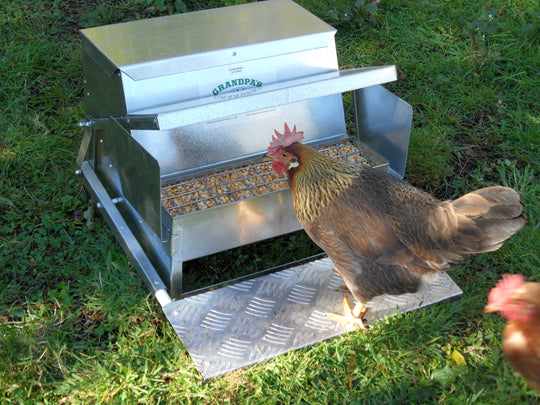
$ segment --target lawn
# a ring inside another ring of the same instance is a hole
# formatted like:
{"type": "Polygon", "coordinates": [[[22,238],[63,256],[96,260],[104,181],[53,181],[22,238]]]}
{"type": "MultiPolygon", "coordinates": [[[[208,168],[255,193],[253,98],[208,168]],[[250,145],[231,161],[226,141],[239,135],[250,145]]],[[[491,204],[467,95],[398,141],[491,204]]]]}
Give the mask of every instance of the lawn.
{"type": "MultiPolygon", "coordinates": [[[[301,5],[337,28],[338,54],[341,68],[395,64],[400,78],[386,87],[413,106],[414,117],[405,179],[445,200],[486,185],[503,184],[521,191],[529,223],[497,252],[472,257],[450,274],[465,293],[460,299],[386,319],[372,326],[369,334],[352,333],[204,382],[174,331],[101,217],[93,215],[92,202],[75,173],[75,161],[82,137],[78,122],[83,119],[81,45],[77,29],[155,16],[242,3],[238,1],[78,0],[14,1],[2,0],[0,10],[0,303],[0,402],[33,404],[154,403],[208,404],[218,403],[445,404],[538,403],[540,398],[508,365],[501,352],[501,333],[505,322],[499,315],[481,313],[490,289],[504,273],[523,273],[529,280],[540,282],[540,3],[536,0],[445,1],[437,0],[383,0],[377,8],[364,1],[298,0],[301,5]]],[[[185,265],[192,274],[204,267],[215,282],[319,250],[300,232],[270,241],[194,261],[185,265]]]]}

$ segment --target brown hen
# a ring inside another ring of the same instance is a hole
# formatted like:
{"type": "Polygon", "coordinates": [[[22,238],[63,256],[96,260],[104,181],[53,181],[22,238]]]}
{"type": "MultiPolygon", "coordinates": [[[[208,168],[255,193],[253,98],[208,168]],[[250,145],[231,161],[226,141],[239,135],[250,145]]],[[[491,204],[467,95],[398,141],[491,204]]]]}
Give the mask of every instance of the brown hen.
{"type": "Polygon", "coordinates": [[[441,201],[383,171],[366,166],[338,161],[300,143],[304,132],[291,131],[285,123],[285,131],[272,139],[266,158],[273,160],[273,168],[280,174],[287,174],[296,216],[311,239],[327,253],[357,302],[356,307],[346,315],[361,320],[365,303],[376,296],[384,294],[398,294],[416,292],[429,275],[447,269],[472,254],[496,250],[526,223],[519,193],[509,188],[496,186],[477,190],[452,201],[441,201]]]}
{"type": "Polygon", "coordinates": [[[532,388],[540,393],[540,283],[526,282],[524,275],[504,275],[502,280],[490,291],[488,298],[488,305],[484,308],[484,312],[490,312],[499,311],[508,321],[503,333],[503,351],[507,360],[532,388]]]}

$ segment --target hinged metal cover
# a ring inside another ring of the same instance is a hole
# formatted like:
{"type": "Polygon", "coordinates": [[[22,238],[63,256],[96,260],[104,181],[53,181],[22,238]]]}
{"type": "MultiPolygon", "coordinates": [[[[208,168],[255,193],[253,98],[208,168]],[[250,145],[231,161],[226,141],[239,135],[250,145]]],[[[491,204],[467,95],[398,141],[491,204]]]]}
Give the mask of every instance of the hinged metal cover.
{"type": "Polygon", "coordinates": [[[117,68],[136,80],[140,80],[234,63],[238,63],[253,59],[264,58],[328,46],[328,35],[333,36],[336,30],[291,0],[270,0],[262,2],[160,17],[85,29],[81,30],[85,47],[94,48],[92,54],[110,76],[117,68]],[[271,41],[273,46],[260,46],[271,41]]]}
{"type": "Polygon", "coordinates": [[[85,63],[85,107],[90,116],[122,115],[145,109],[212,96],[224,96],[283,81],[338,70],[334,39],[335,29],[290,0],[272,0],[235,6],[97,27],[81,30],[85,63]]]}

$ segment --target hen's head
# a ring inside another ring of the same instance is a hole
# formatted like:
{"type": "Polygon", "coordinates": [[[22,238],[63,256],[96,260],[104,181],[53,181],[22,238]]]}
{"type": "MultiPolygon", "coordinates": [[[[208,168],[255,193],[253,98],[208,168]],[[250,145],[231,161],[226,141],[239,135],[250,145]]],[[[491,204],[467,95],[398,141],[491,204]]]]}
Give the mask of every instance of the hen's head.
{"type": "Polygon", "coordinates": [[[294,143],[303,140],[303,131],[296,132],[296,126],[294,126],[292,132],[286,123],[284,123],[284,133],[282,134],[275,130],[274,131],[276,136],[273,136],[272,140],[268,149],[268,154],[267,156],[273,160],[272,166],[278,174],[282,174],[293,168],[298,166],[298,159],[296,156],[286,149],[294,143]]]}
{"type": "Polygon", "coordinates": [[[484,308],[484,312],[491,312],[498,311],[506,318],[512,320],[519,320],[530,321],[535,314],[540,315],[540,284],[531,282],[527,283],[523,275],[518,274],[516,275],[503,275],[503,279],[491,290],[488,296],[488,305],[484,308]]]}

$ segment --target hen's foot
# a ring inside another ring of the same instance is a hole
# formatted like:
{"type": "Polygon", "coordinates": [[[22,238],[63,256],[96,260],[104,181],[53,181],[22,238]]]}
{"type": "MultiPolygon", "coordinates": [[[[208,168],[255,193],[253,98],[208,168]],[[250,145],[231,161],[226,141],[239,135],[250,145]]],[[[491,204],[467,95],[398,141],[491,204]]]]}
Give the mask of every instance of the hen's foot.
{"type": "Polygon", "coordinates": [[[343,302],[343,311],[345,315],[338,314],[334,313],[329,313],[325,315],[330,318],[331,318],[340,322],[344,322],[351,323],[358,325],[364,332],[367,332],[367,327],[364,322],[363,317],[369,308],[366,308],[364,303],[357,303],[354,308],[351,307],[347,295],[345,295],[343,302]]]}

